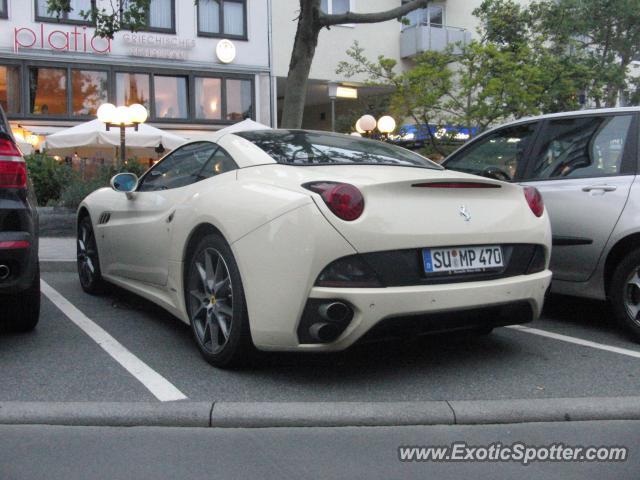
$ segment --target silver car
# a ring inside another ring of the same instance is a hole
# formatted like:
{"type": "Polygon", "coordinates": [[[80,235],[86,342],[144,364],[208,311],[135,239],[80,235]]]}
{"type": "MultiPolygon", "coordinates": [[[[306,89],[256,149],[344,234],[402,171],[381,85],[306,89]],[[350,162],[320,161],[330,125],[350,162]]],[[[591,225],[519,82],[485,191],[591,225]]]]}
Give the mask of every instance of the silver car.
{"type": "Polygon", "coordinates": [[[469,142],[448,157],[443,164],[446,168],[534,186],[541,192],[551,220],[553,236],[551,267],[553,273],[552,292],[609,301],[616,318],[640,342],[640,207],[639,144],[640,107],[576,111],[522,119],[488,131],[469,142]]]}

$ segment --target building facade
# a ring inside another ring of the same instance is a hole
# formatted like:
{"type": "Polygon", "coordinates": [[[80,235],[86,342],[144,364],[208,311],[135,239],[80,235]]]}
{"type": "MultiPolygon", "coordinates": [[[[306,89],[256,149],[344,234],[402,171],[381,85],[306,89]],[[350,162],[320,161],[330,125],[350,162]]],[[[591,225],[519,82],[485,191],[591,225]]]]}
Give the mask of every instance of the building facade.
{"type": "MultiPolygon", "coordinates": [[[[339,63],[350,60],[345,51],[357,41],[369,59],[374,60],[380,55],[396,60],[400,71],[412,67],[412,57],[426,50],[441,50],[451,43],[470,41],[476,33],[478,23],[472,12],[483,0],[448,0],[431,2],[428,8],[413,12],[407,16],[408,26],[396,20],[373,24],[360,24],[342,25],[321,31],[310,75],[303,127],[330,130],[332,126],[331,111],[330,84],[336,84],[357,89],[358,98],[362,98],[383,93],[384,89],[366,87],[367,76],[346,77],[336,73],[339,63]]],[[[273,72],[277,79],[277,108],[279,117],[282,110],[288,67],[297,25],[296,20],[300,0],[274,0],[280,13],[273,18],[273,33],[274,55],[273,72]]],[[[342,13],[348,11],[363,13],[383,11],[400,6],[406,0],[321,0],[322,9],[329,13],[342,13]]],[[[354,103],[352,98],[335,98],[335,105],[338,115],[354,103]]]]}
{"type": "Polygon", "coordinates": [[[192,0],[151,0],[146,29],[138,32],[120,31],[112,40],[94,37],[94,28],[79,14],[96,2],[98,7],[110,8],[111,0],[72,0],[73,11],[58,19],[47,12],[46,0],[0,0],[0,101],[13,126],[38,137],[95,118],[97,107],[106,102],[122,105],[140,103],[148,107],[150,124],[192,138],[248,117],[268,125],[272,124],[273,82],[271,75],[270,0],[200,0],[197,6],[192,0]]]}

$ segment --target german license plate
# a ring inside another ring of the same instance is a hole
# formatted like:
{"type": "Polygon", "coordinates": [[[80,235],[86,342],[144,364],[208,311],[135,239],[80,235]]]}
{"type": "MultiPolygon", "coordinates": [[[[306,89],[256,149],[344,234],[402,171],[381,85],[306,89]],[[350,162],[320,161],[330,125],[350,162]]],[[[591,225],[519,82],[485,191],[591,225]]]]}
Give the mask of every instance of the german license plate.
{"type": "Polygon", "coordinates": [[[499,269],[503,266],[503,256],[501,246],[488,246],[451,247],[445,248],[426,248],[422,250],[423,256],[424,270],[426,274],[443,273],[463,273],[482,272],[499,269]]]}

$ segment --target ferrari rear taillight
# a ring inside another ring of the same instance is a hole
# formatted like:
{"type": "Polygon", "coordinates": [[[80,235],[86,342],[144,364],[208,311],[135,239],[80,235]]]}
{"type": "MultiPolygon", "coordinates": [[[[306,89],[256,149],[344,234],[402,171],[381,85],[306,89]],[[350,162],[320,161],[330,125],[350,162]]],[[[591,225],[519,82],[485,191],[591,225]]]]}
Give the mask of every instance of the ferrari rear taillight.
{"type": "Polygon", "coordinates": [[[539,191],[535,187],[529,186],[524,186],[524,194],[528,204],[531,210],[537,217],[541,217],[544,212],[544,204],[543,199],[539,191]]]}
{"type": "Polygon", "coordinates": [[[320,195],[330,210],[339,218],[346,221],[352,221],[358,219],[362,214],[364,210],[364,199],[360,190],[351,184],[334,182],[323,182],[313,182],[302,185],[303,187],[320,195]]]}

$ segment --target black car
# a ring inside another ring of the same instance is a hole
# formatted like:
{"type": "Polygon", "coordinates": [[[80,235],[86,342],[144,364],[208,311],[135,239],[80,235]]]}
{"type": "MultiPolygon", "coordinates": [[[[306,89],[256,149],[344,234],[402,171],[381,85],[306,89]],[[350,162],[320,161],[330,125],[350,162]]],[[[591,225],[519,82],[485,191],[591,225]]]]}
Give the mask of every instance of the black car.
{"type": "Polygon", "coordinates": [[[29,331],[35,327],[39,319],[40,301],[40,280],[38,256],[38,218],[36,208],[36,200],[32,185],[28,178],[26,164],[13,136],[4,112],[0,106],[0,329],[16,331],[29,331]]]}

